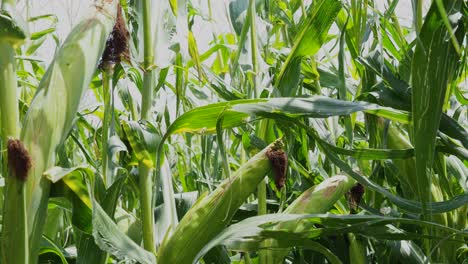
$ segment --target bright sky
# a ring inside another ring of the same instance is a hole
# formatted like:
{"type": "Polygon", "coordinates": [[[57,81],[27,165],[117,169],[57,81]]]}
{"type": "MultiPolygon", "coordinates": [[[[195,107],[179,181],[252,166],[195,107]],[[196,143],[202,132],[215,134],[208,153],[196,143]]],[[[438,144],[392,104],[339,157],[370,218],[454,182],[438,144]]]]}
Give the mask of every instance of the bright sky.
{"type": "MultiPolygon", "coordinates": [[[[48,14],[53,14],[58,17],[57,34],[62,42],[75,23],[76,25],[89,11],[94,0],[19,0],[19,8],[22,13],[31,17],[48,14]],[[29,2],[29,8],[26,7],[26,2],[29,2]]],[[[230,28],[227,16],[226,7],[230,0],[211,0],[213,11],[214,20],[216,21],[215,26],[203,21],[199,20],[195,23],[194,32],[199,46],[200,52],[207,50],[212,39],[212,35],[210,30],[206,30],[207,28],[214,29],[219,33],[224,32],[229,32],[230,28]]],[[[411,0],[401,0],[398,5],[396,11],[402,25],[410,27],[412,15],[411,0]]],[[[55,43],[50,37],[45,44],[39,51],[39,55],[47,60],[47,58],[51,58],[55,48],[55,43]]],[[[208,16],[207,0],[192,0],[192,4],[196,7],[201,7],[200,10],[203,10],[203,15],[208,16]]],[[[379,10],[385,10],[388,5],[388,0],[375,0],[374,2],[379,10]]],[[[45,21],[36,25],[31,28],[32,32],[49,27],[45,21]]],[[[425,4],[426,10],[431,1],[426,0],[425,4]]]]}
{"type": "MultiPolygon", "coordinates": [[[[25,16],[31,17],[49,14],[55,15],[58,20],[56,33],[62,42],[75,24],[80,22],[87,14],[91,10],[94,0],[19,0],[18,9],[25,16]],[[27,1],[29,4],[29,9],[26,5],[27,1]]],[[[212,0],[213,15],[216,22],[218,33],[230,31],[225,5],[228,0],[212,0]]],[[[211,31],[205,29],[213,27],[204,21],[196,21],[194,29],[194,35],[197,36],[197,40],[200,47],[200,51],[204,51],[208,49],[208,44],[212,39],[211,31]]],[[[45,58],[51,58],[56,45],[53,39],[49,38],[43,46],[38,51],[38,55],[45,58]]],[[[207,0],[191,0],[195,7],[199,6],[201,10],[206,11],[203,15],[208,16],[207,0]]],[[[43,21],[32,25],[31,32],[42,30],[49,27],[50,22],[43,21]]]]}

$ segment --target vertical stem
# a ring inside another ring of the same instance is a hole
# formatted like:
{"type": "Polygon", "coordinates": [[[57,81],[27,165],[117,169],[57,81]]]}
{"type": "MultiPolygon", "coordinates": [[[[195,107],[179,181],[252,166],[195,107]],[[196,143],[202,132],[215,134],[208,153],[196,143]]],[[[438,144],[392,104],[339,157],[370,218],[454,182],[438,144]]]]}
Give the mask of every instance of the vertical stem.
{"type": "MultiPolygon", "coordinates": [[[[248,9],[250,20],[250,27],[251,49],[252,61],[254,84],[253,90],[254,92],[254,97],[256,97],[258,93],[257,89],[259,89],[258,72],[259,74],[258,63],[257,41],[256,26],[256,15],[255,0],[249,0],[249,11],[248,9]]],[[[258,190],[259,208],[258,213],[259,215],[266,214],[266,186],[263,180],[259,185],[258,190]]],[[[265,135],[265,122],[260,122],[260,130],[261,135],[265,135]]]]}
{"type": "MultiPolygon", "coordinates": [[[[258,211],[258,215],[263,215],[267,214],[267,204],[266,199],[267,195],[267,191],[265,177],[259,184],[257,188],[258,211]]],[[[266,120],[262,120],[259,125],[259,134],[261,138],[266,139],[266,135],[267,135],[266,131],[268,126],[268,121],[266,120]]],[[[268,251],[264,250],[260,250],[258,253],[259,255],[259,264],[263,264],[268,263],[268,251]]],[[[265,244],[265,241],[261,243],[265,244]]]]}
{"type": "Polygon", "coordinates": [[[423,21],[422,15],[423,9],[423,0],[413,0],[413,8],[415,8],[415,14],[414,21],[415,29],[418,36],[422,27],[423,21]]]}
{"type": "MultiPolygon", "coordinates": [[[[347,94],[347,89],[345,79],[345,41],[346,27],[348,23],[349,16],[341,31],[340,40],[340,47],[338,55],[339,72],[339,76],[340,84],[338,88],[338,99],[348,101],[347,94]]],[[[351,119],[349,115],[343,116],[345,125],[345,129],[346,135],[348,139],[350,148],[353,144],[353,129],[351,119]]]]}
{"type": "Polygon", "coordinates": [[[175,62],[175,67],[176,81],[175,85],[176,95],[176,117],[179,117],[180,113],[181,99],[183,93],[184,77],[184,72],[182,58],[181,52],[176,55],[175,62]]]}
{"type": "Polygon", "coordinates": [[[257,89],[259,89],[258,74],[259,74],[258,63],[257,41],[256,26],[256,15],[255,0],[249,0],[249,11],[251,20],[250,21],[250,31],[251,45],[252,65],[254,74],[253,79],[254,77],[254,87],[253,91],[254,93],[254,97],[257,97],[258,92],[257,89]]]}
{"type": "Polygon", "coordinates": [[[223,137],[222,124],[224,117],[224,111],[218,119],[216,127],[218,148],[219,149],[222,160],[224,173],[225,173],[225,178],[230,178],[230,169],[228,160],[223,141],[224,141],[223,137]]]}
{"type": "Polygon", "coordinates": [[[141,117],[139,117],[143,120],[148,120],[150,117],[150,113],[153,95],[153,73],[151,70],[147,70],[144,72],[143,81],[143,89],[142,98],[141,117]]]}
{"type": "Polygon", "coordinates": [[[104,108],[104,114],[102,130],[102,143],[101,141],[102,147],[102,166],[101,168],[104,182],[107,188],[111,185],[112,181],[109,177],[108,173],[109,169],[108,146],[108,141],[110,132],[109,129],[109,124],[111,121],[112,111],[111,107],[112,101],[112,96],[111,92],[112,90],[112,86],[113,66],[109,65],[106,65],[104,70],[102,74],[103,80],[103,86],[104,108]]]}
{"type": "MultiPolygon", "coordinates": [[[[6,183],[5,192],[5,200],[3,216],[2,238],[1,243],[2,263],[21,264],[29,264],[29,239],[27,222],[26,201],[25,186],[23,181],[13,176],[8,170],[7,166],[3,166],[5,169],[5,179],[6,183]]],[[[14,48],[7,42],[0,40],[0,93],[1,133],[3,145],[6,146],[9,137],[18,138],[19,134],[19,118],[16,75],[15,54],[14,48]]],[[[4,1],[3,6],[7,3],[15,3],[12,1],[4,1]]]]}
{"type": "Polygon", "coordinates": [[[139,173],[140,177],[139,184],[140,192],[141,214],[143,233],[143,244],[145,249],[155,254],[154,231],[153,225],[154,225],[153,217],[152,196],[152,176],[151,169],[141,162],[139,165],[139,173]]]}
{"type": "Polygon", "coordinates": [[[14,57],[15,53],[13,47],[9,44],[0,40],[0,92],[1,122],[0,133],[5,146],[9,137],[17,138],[19,134],[19,119],[18,106],[17,93],[16,72],[15,68],[16,66],[14,57]]]}
{"type": "Polygon", "coordinates": [[[305,8],[304,1],[302,0],[300,0],[300,2],[302,14],[304,18],[307,17],[306,9],[305,8]]]}
{"type": "MultiPolygon", "coordinates": [[[[255,99],[259,93],[259,76],[257,44],[256,23],[256,0],[249,0],[248,18],[250,16],[250,29],[251,49],[252,61],[254,84],[253,93],[255,99]]],[[[267,213],[266,196],[266,183],[263,179],[259,184],[257,188],[258,210],[258,215],[263,215],[267,213]]],[[[267,125],[266,121],[261,121],[260,126],[260,133],[261,137],[265,139],[266,133],[266,129],[267,125]]],[[[266,263],[266,251],[260,249],[259,254],[259,264],[263,264],[266,263]]]]}
{"type": "MultiPolygon", "coordinates": [[[[151,9],[151,0],[143,0],[143,20],[144,42],[144,65],[143,88],[141,114],[141,119],[148,120],[150,116],[151,105],[153,97],[153,76],[151,68],[154,60],[153,47],[153,42],[151,32],[151,19],[150,15],[151,9]]],[[[154,228],[152,198],[153,183],[152,182],[152,170],[141,161],[139,164],[139,178],[141,211],[143,238],[143,244],[145,249],[155,254],[154,232],[154,228]]]]}
{"type": "MultiPolygon", "coordinates": [[[[255,98],[258,93],[257,89],[259,88],[258,75],[258,56],[257,49],[256,26],[256,15],[255,0],[249,0],[249,8],[248,12],[249,12],[248,16],[250,17],[250,27],[251,47],[252,63],[254,75],[253,74],[254,81],[254,85],[253,89],[255,98]]],[[[263,180],[258,187],[258,214],[261,215],[266,214],[266,184],[263,180]]],[[[266,134],[265,129],[266,131],[266,123],[261,121],[260,126],[260,135],[263,135],[263,139],[266,134]]]]}

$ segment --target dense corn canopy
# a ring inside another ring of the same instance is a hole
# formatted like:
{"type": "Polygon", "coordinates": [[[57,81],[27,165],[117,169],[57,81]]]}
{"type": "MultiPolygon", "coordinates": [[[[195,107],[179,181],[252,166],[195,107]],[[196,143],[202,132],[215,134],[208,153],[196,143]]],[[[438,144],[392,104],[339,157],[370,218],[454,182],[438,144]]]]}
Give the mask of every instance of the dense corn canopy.
{"type": "Polygon", "coordinates": [[[17,264],[54,263],[145,263],[149,264],[234,263],[465,263],[468,258],[467,240],[468,186],[468,37],[468,1],[462,0],[371,1],[367,0],[294,0],[266,1],[244,0],[208,1],[94,0],[85,16],[64,33],[65,18],[37,8],[35,1],[28,1],[26,11],[20,13],[24,1],[0,0],[0,204],[2,208],[0,263],[17,264]]]}

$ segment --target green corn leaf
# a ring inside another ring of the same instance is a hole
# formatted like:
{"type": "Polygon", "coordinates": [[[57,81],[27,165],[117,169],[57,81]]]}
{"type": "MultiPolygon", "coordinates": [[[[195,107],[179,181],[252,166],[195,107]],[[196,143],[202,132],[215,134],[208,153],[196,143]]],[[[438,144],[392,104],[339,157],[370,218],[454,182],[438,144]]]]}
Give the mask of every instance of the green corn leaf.
{"type": "Polygon", "coordinates": [[[390,255],[395,256],[396,260],[403,261],[407,261],[413,263],[421,263],[419,264],[427,263],[427,258],[424,254],[420,247],[418,247],[416,243],[412,241],[395,241],[387,240],[382,242],[390,249],[390,255]],[[401,250],[405,248],[407,250],[401,250]]]}
{"type": "Polygon", "coordinates": [[[81,166],[77,167],[67,168],[57,167],[53,167],[46,171],[43,175],[52,182],[56,183],[61,180],[73,193],[67,196],[72,203],[72,222],[74,227],[84,232],[83,237],[92,233],[92,225],[91,221],[92,217],[92,204],[86,184],[85,180],[82,176],[94,177],[94,173],[88,166],[81,166]]]}
{"type": "Polygon", "coordinates": [[[294,46],[291,52],[290,57],[313,55],[318,51],[326,39],[328,31],[342,7],[341,2],[336,0],[329,0],[325,1],[319,1],[313,8],[307,18],[307,20],[294,42],[294,46]]]}
{"type": "Polygon", "coordinates": [[[300,82],[301,72],[301,67],[302,57],[299,56],[291,58],[288,62],[288,67],[284,69],[281,73],[280,78],[276,86],[281,96],[293,96],[297,94],[299,88],[298,86],[300,82]]]}
{"type": "MultiPolygon", "coordinates": [[[[43,236],[41,241],[40,252],[39,250],[39,255],[46,254],[53,254],[56,256],[58,256],[61,261],[62,264],[68,264],[67,258],[65,257],[69,255],[64,254],[64,250],[58,245],[55,243],[49,238],[45,236],[43,236]]],[[[45,263],[45,260],[41,260],[44,261],[45,263]]]]}
{"type": "Polygon", "coordinates": [[[340,1],[336,0],[330,0],[326,1],[320,1],[315,4],[302,28],[294,40],[294,45],[285,62],[282,67],[277,79],[276,86],[282,96],[292,96],[293,94],[289,89],[294,89],[298,82],[297,78],[300,71],[300,61],[303,56],[311,56],[315,54],[325,42],[327,35],[329,29],[342,7],[340,1]],[[291,80],[296,80],[295,85],[291,85],[291,80]]]}
{"type": "Polygon", "coordinates": [[[131,147],[138,160],[142,162],[149,168],[154,167],[155,154],[158,148],[160,142],[160,138],[156,129],[154,126],[147,122],[145,123],[141,123],[134,121],[126,121],[121,124],[131,147]]]}
{"type": "Polygon", "coordinates": [[[118,136],[114,135],[115,136],[110,137],[108,141],[108,154],[112,161],[113,162],[116,164],[118,164],[118,153],[123,152],[128,152],[128,150],[126,146],[118,136]]]}
{"type": "Polygon", "coordinates": [[[249,116],[257,116],[274,118],[274,116],[305,117],[323,118],[333,116],[342,115],[346,115],[360,111],[384,117],[401,122],[406,123],[409,121],[409,115],[405,112],[364,102],[355,102],[338,100],[320,96],[305,98],[285,98],[255,99],[237,100],[213,104],[194,109],[184,114],[175,121],[167,130],[166,137],[171,134],[184,132],[199,133],[212,133],[216,131],[216,124],[220,113],[224,112],[223,128],[228,128],[243,125],[249,116]]]}
{"type": "MultiPolygon", "coordinates": [[[[378,99],[379,104],[397,109],[409,111],[411,108],[411,90],[408,83],[398,78],[389,68],[385,63],[382,64],[383,60],[379,52],[372,52],[367,57],[357,60],[360,62],[370,70],[383,78],[383,80],[393,89],[390,89],[383,85],[377,85],[371,93],[374,96],[378,99]]],[[[443,113],[440,121],[439,130],[449,136],[460,141],[465,148],[468,148],[468,131],[456,121],[445,113],[443,113]]]]}
{"type": "Polygon", "coordinates": [[[152,253],[145,250],[138,245],[120,230],[117,226],[97,202],[93,198],[93,236],[97,245],[102,249],[122,260],[135,260],[144,264],[155,264],[156,262],[155,256],[152,253]]]}
{"type": "Polygon", "coordinates": [[[197,43],[192,31],[189,31],[188,39],[188,43],[189,47],[188,48],[189,54],[197,70],[198,74],[198,78],[201,80],[203,80],[203,75],[201,61],[197,43]]]}
{"type": "Polygon", "coordinates": [[[57,28],[53,27],[51,28],[50,28],[36,32],[32,33],[30,37],[31,40],[37,40],[51,33],[56,31],[56,29],[57,28]]]}
{"type": "Polygon", "coordinates": [[[248,4],[248,0],[232,0],[230,1],[229,2],[229,11],[230,21],[237,35],[241,35],[242,28],[244,27],[245,21],[245,17],[247,13],[248,4]]]}
{"type": "MultiPolygon", "coordinates": [[[[351,233],[356,233],[379,239],[404,240],[413,239],[422,235],[396,229],[390,226],[397,223],[418,226],[428,226],[438,230],[444,234],[456,234],[458,230],[429,222],[414,219],[389,217],[374,215],[367,216],[363,215],[344,215],[322,214],[312,214],[308,215],[300,214],[272,214],[248,218],[236,224],[231,225],[212,240],[203,248],[197,256],[197,260],[206,253],[212,247],[218,245],[226,245],[230,250],[249,251],[258,250],[260,246],[265,239],[274,239],[285,247],[294,246],[287,241],[294,241],[297,245],[301,245],[305,239],[317,238],[323,236],[351,233]],[[300,223],[311,226],[303,232],[298,232],[288,229],[275,230],[276,226],[290,222],[289,226],[294,226],[300,223]],[[322,226],[321,228],[315,228],[312,224],[318,224],[322,226]]],[[[428,239],[440,239],[441,237],[433,236],[429,236],[428,239]]],[[[461,235],[468,238],[468,233],[465,232],[461,235]]]]}
{"type": "Polygon", "coordinates": [[[177,16],[178,12],[178,5],[177,0],[169,0],[170,6],[172,11],[175,16],[177,16]]]}
{"type": "MultiPolygon", "coordinates": [[[[119,229],[116,224],[101,206],[95,199],[93,193],[88,191],[92,189],[89,182],[93,182],[94,177],[94,173],[91,169],[82,167],[68,168],[70,169],[55,167],[45,173],[46,177],[57,181],[59,179],[73,181],[75,185],[79,187],[79,191],[75,191],[74,186],[70,187],[80,198],[84,202],[81,194],[86,193],[86,197],[85,201],[91,202],[92,214],[92,237],[94,237],[94,241],[90,240],[88,236],[82,241],[83,245],[81,246],[84,252],[80,256],[88,256],[86,261],[93,259],[103,260],[96,248],[94,242],[99,246],[99,248],[115,256],[120,259],[136,260],[141,263],[156,264],[154,255],[139,246],[119,229]],[[79,176],[79,179],[75,178],[79,176]]],[[[118,178],[112,186],[108,190],[103,202],[103,205],[109,210],[112,215],[115,210],[116,200],[122,186],[124,178],[118,178]]]]}
{"type": "MultiPolygon", "coordinates": [[[[413,127],[416,167],[416,183],[419,200],[421,201],[423,213],[430,208],[427,208],[431,194],[430,187],[432,175],[431,171],[434,158],[435,145],[437,132],[441,118],[446,95],[447,87],[451,81],[454,75],[459,57],[451,42],[446,40],[450,38],[450,33],[447,29],[435,2],[434,1],[426,17],[418,39],[413,59],[411,72],[412,76],[412,101],[413,127]]],[[[455,1],[447,0],[443,2],[446,10],[450,10],[451,14],[460,10],[463,1],[455,1]]],[[[459,29],[456,34],[459,42],[463,36],[463,32],[459,29]]],[[[453,21],[453,25],[456,26],[462,21],[458,20],[453,21]]]]}
{"type": "Polygon", "coordinates": [[[54,167],[44,172],[44,176],[48,178],[51,182],[55,183],[61,179],[77,196],[86,206],[91,209],[92,205],[88,192],[87,188],[84,181],[82,177],[82,173],[89,175],[94,175],[91,169],[85,166],[69,168],[54,167]]]}
{"type": "MultiPolygon", "coordinates": [[[[326,145],[322,143],[316,131],[309,127],[301,123],[299,123],[302,128],[306,129],[307,133],[313,138],[316,139],[324,154],[337,166],[344,172],[369,189],[379,192],[396,205],[405,210],[415,213],[420,213],[422,208],[421,203],[403,198],[393,194],[388,190],[356,172],[345,162],[326,145]]],[[[463,206],[468,202],[468,193],[454,197],[449,201],[431,203],[431,213],[441,213],[450,211],[463,206]]]]}

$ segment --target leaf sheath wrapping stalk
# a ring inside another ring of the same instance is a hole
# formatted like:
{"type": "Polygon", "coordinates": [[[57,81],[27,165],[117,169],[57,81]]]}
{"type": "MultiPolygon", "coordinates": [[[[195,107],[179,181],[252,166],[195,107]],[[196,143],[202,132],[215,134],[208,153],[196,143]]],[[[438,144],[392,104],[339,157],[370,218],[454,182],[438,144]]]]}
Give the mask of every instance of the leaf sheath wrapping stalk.
{"type": "MultiPolygon", "coordinates": [[[[415,158],[408,158],[410,159],[396,160],[392,160],[398,170],[396,173],[397,177],[399,180],[403,191],[406,198],[414,199],[414,197],[417,193],[415,184],[412,183],[416,182],[416,177],[415,158]]],[[[388,130],[387,141],[387,147],[391,149],[407,149],[413,147],[406,137],[402,133],[398,128],[393,125],[391,125],[388,130]]]]}
{"type": "Polygon", "coordinates": [[[249,195],[254,192],[258,184],[271,169],[271,163],[266,154],[267,152],[275,149],[279,149],[282,145],[280,141],[276,141],[253,157],[236,171],[230,178],[225,180],[216,190],[207,197],[197,203],[184,217],[173,234],[168,240],[164,241],[159,251],[158,263],[192,263],[198,253],[205,245],[228,225],[233,215],[249,195]]]}
{"type": "Polygon", "coordinates": [[[15,47],[23,42],[27,37],[27,30],[22,30],[19,24],[21,24],[21,18],[14,10],[14,6],[8,6],[4,2],[0,13],[0,137],[0,145],[8,146],[8,166],[6,166],[6,162],[0,166],[5,179],[5,187],[3,190],[4,199],[3,208],[2,235],[1,244],[1,263],[27,263],[29,255],[28,232],[27,228],[25,198],[24,180],[22,178],[27,178],[27,166],[23,166],[24,161],[30,161],[28,158],[24,159],[23,151],[13,151],[16,150],[24,150],[20,141],[10,139],[17,139],[19,135],[19,119],[18,96],[15,56],[15,47]],[[7,8],[11,12],[6,12],[7,8]],[[10,145],[11,142],[15,143],[10,145]]]}
{"type": "Polygon", "coordinates": [[[31,104],[24,122],[21,135],[21,139],[32,156],[33,166],[29,175],[26,188],[27,192],[26,203],[28,214],[29,238],[31,249],[31,263],[36,263],[38,250],[47,209],[47,201],[51,182],[42,177],[43,172],[54,164],[55,149],[66,137],[70,130],[82,96],[87,89],[102,53],[107,39],[114,25],[116,13],[116,1],[101,0],[97,10],[87,19],[83,21],[74,28],[58,51],[54,59],[40,83],[34,98],[31,104]]]}
{"type": "MultiPolygon", "coordinates": [[[[284,212],[284,214],[312,214],[325,213],[352,187],[355,182],[352,178],[342,175],[337,175],[323,181],[323,182],[310,188],[304,192],[290,205],[287,208],[284,212]]],[[[300,232],[311,226],[309,222],[286,222],[278,225],[275,229],[280,230],[287,230],[290,232],[300,232]]],[[[283,263],[284,258],[286,257],[289,251],[288,249],[276,249],[269,252],[268,257],[268,263],[283,263]]],[[[275,246],[275,241],[270,241],[269,246],[275,246]]]]}

